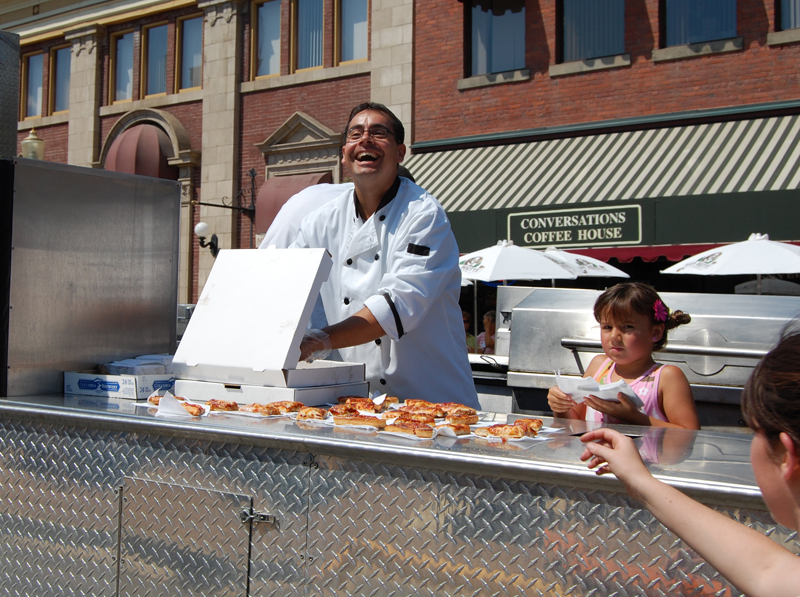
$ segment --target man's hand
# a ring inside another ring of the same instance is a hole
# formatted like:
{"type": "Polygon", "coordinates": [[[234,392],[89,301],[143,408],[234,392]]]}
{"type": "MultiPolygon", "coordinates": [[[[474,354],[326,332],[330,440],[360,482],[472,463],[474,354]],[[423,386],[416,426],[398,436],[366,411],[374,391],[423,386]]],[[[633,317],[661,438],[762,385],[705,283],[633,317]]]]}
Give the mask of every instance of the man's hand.
{"type": "Polygon", "coordinates": [[[305,334],[301,343],[300,348],[301,352],[300,361],[312,362],[315,360],[323,359],[330,355],[331,349],[331,342],[328,334],[321,330],[308,330],[305,334]]]}

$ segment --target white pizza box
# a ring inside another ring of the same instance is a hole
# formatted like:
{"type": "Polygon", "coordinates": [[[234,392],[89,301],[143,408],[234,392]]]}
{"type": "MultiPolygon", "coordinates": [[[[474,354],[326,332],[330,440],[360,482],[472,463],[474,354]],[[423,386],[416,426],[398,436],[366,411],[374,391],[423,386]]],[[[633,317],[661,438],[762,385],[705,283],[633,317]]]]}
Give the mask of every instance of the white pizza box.
{"type": "Polygon", "coordinates": [[[318,406],[336,402],[339,397],[346,396],[361,396],[366,397],[368,393],[368,381],[361,382],[312,387],[295,388],[241,385],[178,379],[175,384],[175,395],[194,401],[207,401],[211,399],[220,399],[245,404],[259,403],[264,404],[277,401],[297,401],[309,406],[318,406]]]}
{"type": "Polygon", "coordinates": [[[64,394],[71,394],[121,398],[133,400],[146,400],[154,390],[168,390],[172,391],[175,381],[173,374],[139,375],[120,374],[116,375],[99,374],[91,371],[81,372],[64,372],[64,394]]]}
{"type": "Polygon", "coordinates": [[[332,259],[325,249],[270,249],[220,250],[172,362],[172,369],[176,379],[215,382],[241,385],[298,388],[363,382],[365,378],[365,364],[324,361],[298,363],[301,342],[322,284],[327,278],[332,266],[332,259]]]}

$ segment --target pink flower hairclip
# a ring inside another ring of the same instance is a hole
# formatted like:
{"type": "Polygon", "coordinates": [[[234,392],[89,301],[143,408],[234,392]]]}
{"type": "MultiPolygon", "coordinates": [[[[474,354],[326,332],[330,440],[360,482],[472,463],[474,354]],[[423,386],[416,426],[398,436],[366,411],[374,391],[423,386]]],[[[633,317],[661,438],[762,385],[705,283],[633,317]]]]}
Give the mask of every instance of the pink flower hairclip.
{"type": "Polygon", "coordinates": [[[659,322],[666,322],[668,317],[668,309],[660,299],[656,299],[653,306],[654,310],[654,319],[659,322]]]}

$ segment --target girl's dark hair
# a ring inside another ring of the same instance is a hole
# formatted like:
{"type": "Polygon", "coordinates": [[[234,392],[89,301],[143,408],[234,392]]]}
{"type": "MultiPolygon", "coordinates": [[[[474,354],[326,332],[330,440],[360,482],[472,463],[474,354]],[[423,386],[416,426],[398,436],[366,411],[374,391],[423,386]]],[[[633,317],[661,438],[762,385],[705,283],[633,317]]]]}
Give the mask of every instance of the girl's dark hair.
{"type": "Polygon", "coordinates": [[[778,442],[780,433],[785,431],[791,438],[796,446],[800,447],[800,324],[796,321],[785,328],[777,345],[760,362],[747,382],[742,397],[742,411],[746,422],[751,429],[763,432],[771,444],[778,442]]]}
{"type": "Polygon", "coordinates": [[[619,283],[608,289],[600,295],[595,303],[593,311],[595,319],[599,322],[605,317],[618,321],[622,321],[628,318],[633,314],[639,314],[649,317],[653,324],[665,324],[665,330],[660,340],[654,343],[653,351],[663,349],[667,343],[667,331],[683,324],[688,324],[691,320],[690,314],[679,311],[671,312],[663,302],[654,288],[647,284],[636,282],[619,283]],[[659,312],[664,319],[658,320],[659,312]],[[658,304],[663,305],[663,309],[658,309],[658,304]]]}

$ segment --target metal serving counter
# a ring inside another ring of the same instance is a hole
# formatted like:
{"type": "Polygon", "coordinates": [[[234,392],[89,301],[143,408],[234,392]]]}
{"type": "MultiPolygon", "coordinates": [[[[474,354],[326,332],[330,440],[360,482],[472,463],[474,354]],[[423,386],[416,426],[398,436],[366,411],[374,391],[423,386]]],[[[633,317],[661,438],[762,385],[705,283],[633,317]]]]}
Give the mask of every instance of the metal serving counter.
{"type": "MultiPolygon", "coordinates": [[[[0,593],[11,595],[597,595],[737,594],[718,574],[630,499],[615,478],[594,476],[578,459],[583,422],[544,419],[547,425],[568,427],[550,440],[523,444],[437,438],[419,441],[370,432],[298,424],[288,418],[255,419],[223,414],[197,419],[160,417],[130,401],[87,397],[40,396],[0,400],[0,560],[0,593]]],[[[799,552],[795,535],[771,522],[751,473],[748,435],[630,428],[620,429],[637,437],[655,475],[799,552]]]]}

